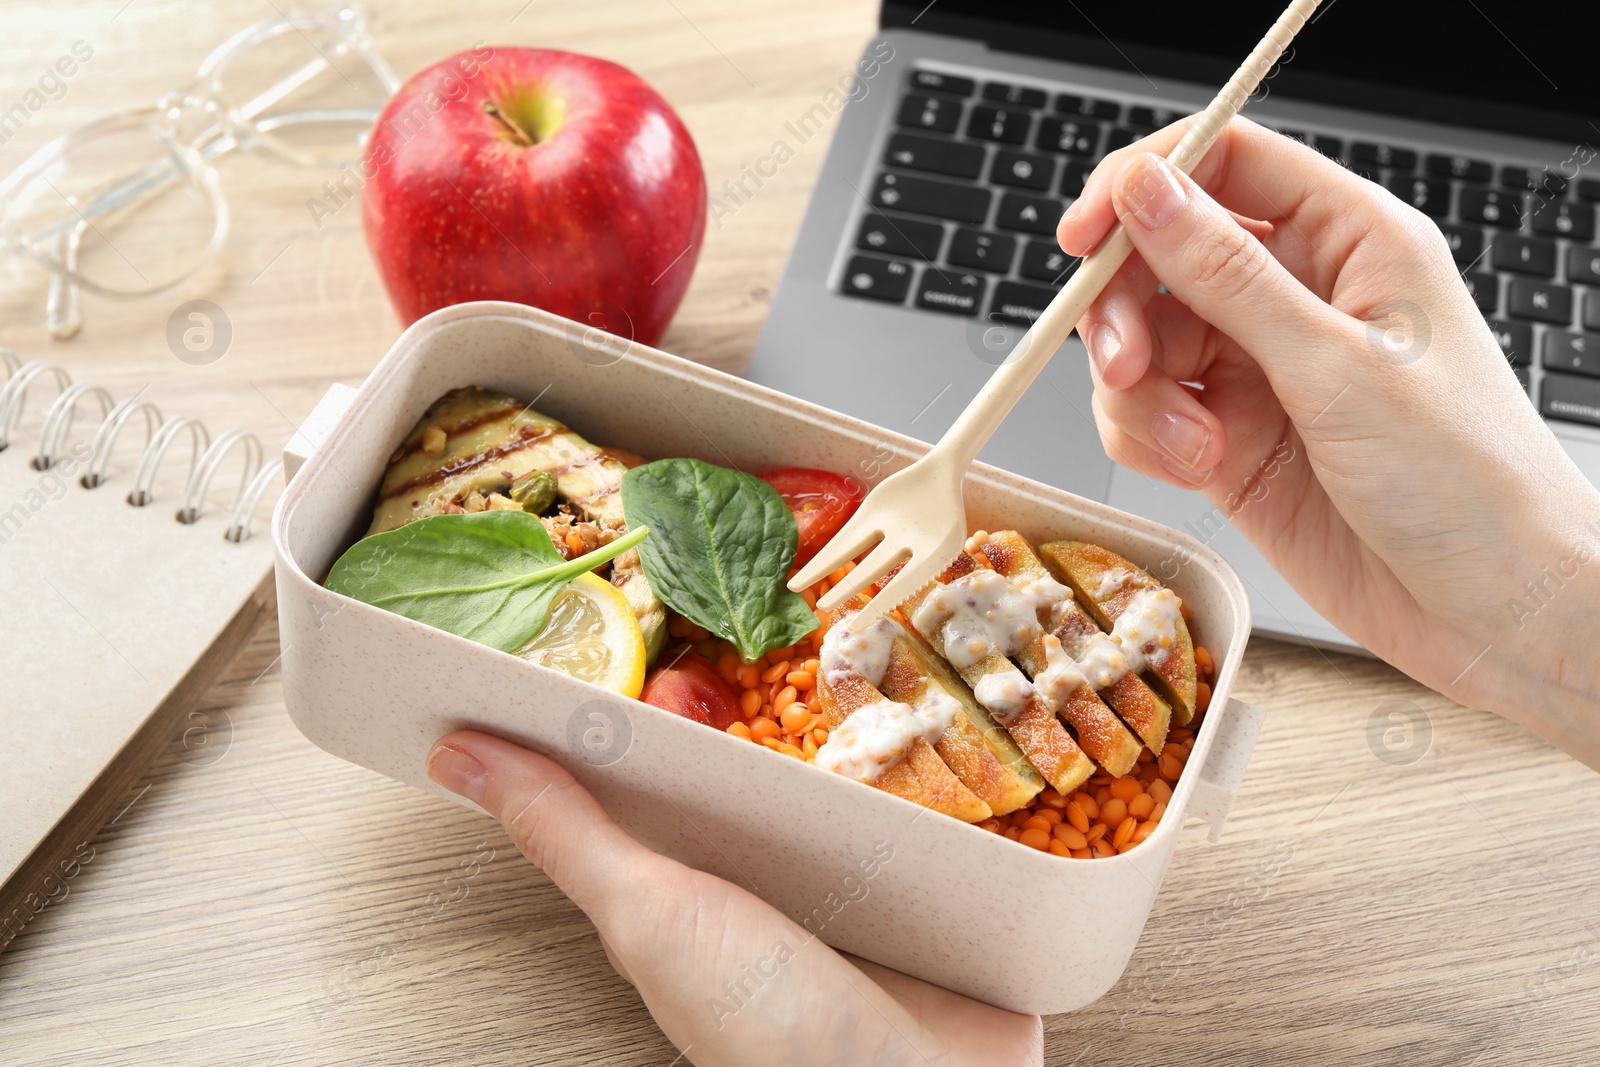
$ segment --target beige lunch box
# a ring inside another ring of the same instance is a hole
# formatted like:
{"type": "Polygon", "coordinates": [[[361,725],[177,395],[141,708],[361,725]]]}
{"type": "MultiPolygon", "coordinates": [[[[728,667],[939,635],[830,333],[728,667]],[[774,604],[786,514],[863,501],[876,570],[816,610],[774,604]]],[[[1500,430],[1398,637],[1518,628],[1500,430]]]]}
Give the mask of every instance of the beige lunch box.
{"type": "Polygon", "coordinates": [[[524,306],[484,302],[442,309],[409,327],[357,391],[334,386],[285,453],[293,477],[272,516],[285,703],[299,730],[329,753],[464,804],[426,779],[423,759],[436,738],[463,727],[485,730],[543,752],[571,770],[625,828],[653,849],[750,889],[831,946],[1006,1009],[1044,1014],[1074,1011],[1107,992],[1126,967],[1185,824],[1203,820],[1215,840],[1244,774],[1263,714],[1229,697],[1251,626],[1249,602],[1239,579],[1216,553],[1185,534],[985,465],[975,465],[965,484],[970,528],[1017,529],[1032,543],[1071,537],[1103,545],[1158,573],[1189,605],[1196,642],[1209,647],[1218,665],[1212,704],[1161,825],[1142,845],[1115,857],[1080,861],[1044,853],[667,712],[331,592],[319,583],[334,561],[367,527],[385,462],[428,405],[449,388],[477,384],[526,397],[591,440],[654,457],[689,456],[753,471],[788,465],[821,468],[875,482],[926,451],[923,444],[690,362],[524,306]]]}

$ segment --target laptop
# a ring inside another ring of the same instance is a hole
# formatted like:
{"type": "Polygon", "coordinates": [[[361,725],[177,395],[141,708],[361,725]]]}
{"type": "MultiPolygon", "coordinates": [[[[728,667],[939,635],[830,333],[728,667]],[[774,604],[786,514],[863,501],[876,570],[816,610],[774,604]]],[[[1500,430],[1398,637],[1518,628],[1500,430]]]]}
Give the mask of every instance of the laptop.
{"type": "MultiPolygon", "coordinates": [[[[1280,0],[1244,0],[1232,4],[955,0],[884,0],[880,34],[867,48],[747,374],[755,381],[927,441],[937,440],[1074,268],[1052,238],[1058,218],[1102,155],[1203,106],[1281,11],[1280,0]]],[[[1581,469],[1600,482],[1600,248],[1595,239],[1600,198],[1600,90],[1586,38],[1565,17],[1537,16],[1510,0],[1453,0],[1431,4],[1329,0],[1244,113],[1332,157],[1426,212],[1447,237],[1464,280],[1533,403],[1581,469]]],[[[1091,383],[1084,349],[1074,334],[1061,348],[979,457],[992,464],[1187,531],[1227,557],[1251,592],[1258,634],[1358,652],[1356,644],[1317,614],[1201,493],[1170,487],[1114,464],[1102,450],[1090,411],[1091,383]]]]}

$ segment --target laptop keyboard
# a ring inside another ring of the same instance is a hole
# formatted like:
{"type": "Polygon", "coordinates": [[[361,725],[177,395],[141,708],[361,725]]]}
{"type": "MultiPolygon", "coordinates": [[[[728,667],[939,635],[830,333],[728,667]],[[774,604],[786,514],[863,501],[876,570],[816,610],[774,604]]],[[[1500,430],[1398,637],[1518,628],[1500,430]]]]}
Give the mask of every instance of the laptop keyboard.
{"type": "MultiPolygon", "coordinates": [[[[1036,318],[1080,262],[1062,253],[1053,240],[1056,223],[1100,158],[1183,116],[1177,109],[919,69],[910,74],[846,264],[838,283],[843,294],[945,314],[1027,325],[1036,318]]],[[[1545,418],[1600,426],[1600,247],[1595,243],[1600,180],[1584,177],[1570,183],[1542,166],[1512,164],[1297,129],[1278,129],[1383,186],[1437,221],[1475,301],[1524,387],[1545,418]]]]}

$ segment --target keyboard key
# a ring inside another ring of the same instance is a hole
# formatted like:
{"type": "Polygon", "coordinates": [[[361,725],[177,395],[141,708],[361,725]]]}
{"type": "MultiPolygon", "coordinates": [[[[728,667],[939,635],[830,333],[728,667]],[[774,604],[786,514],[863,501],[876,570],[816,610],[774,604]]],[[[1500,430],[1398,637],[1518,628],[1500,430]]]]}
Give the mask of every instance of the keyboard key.
{"type": "Polygon", "coordinates": [[[1014,237],[968,229],[958,229],[953,236],[946,259],[953,266],[1005,273],[1009,271],[1017,243],[1014,237]]]}
{"type": "Polygon", "coordinates": [[[1012,151],[1002,150],[997,152],[990,169],[989,180],[995,184],[1042,191],[1049,190],[1054,180],[1055,160],[1050,157],[1012,151]]]}
{"type": "Polygon", "coordinates": [[[1462,221],[1484,223],[1500,227],[1514,229],[1520,227],[1523,205],[1522,195],[1499,190],[1465,187],[1461,191],[1458,213],[1462,221]]]}
{"type": "Polygon", "coordinates": [[[1508,189],[1521,192],[1531,192],[1535,190],[1533,174],[1529,168],[1509,165],[1500,168],[1499,175],[1500,183],[1508,189]]]}
{"type": "Polygon", "coordinates": [[[1085,183],[1094,169],[1094,164],[1090,162],[1068,161],[1064,169],[1060,189],[1061,194],[1070,199],[1076,199],[1082,192],[1085,183]]]}
{"type": "Polygon", "coordinates": [[[1131,125],[1155,128],[1164,127],[1184,117],[1186,113],[1167,108],[1138,105],[1129,107],[1127,120],[1131,125]]]}
{"type": "Polygon", "coordinates": [[[1507,298],[1507,313],[1517,317],[1563,326],[1570,324],[1572,317],[1572,290],[1565,286],[1519,278],[1512,278],[1509,284],[1507,298]]]}
{"type": "MultiPolygon", "coordinates": [[[[1585,294],[1583,307],[1582,320],[1583,327],[1587,330],[1600,332],[1600,292],[1590,291],[1585,294]]],[[[1592,339],[1595,343],[1600,343],[1600,338],[1592,339]]]]}
{"type": "Polygon", "coordinates": [[[1533,202],[1531,213],[1533,230],[1537,233],[1571,238],[1580,241],[1589,241],[1595,236],[1595,208],[1587,204],[1537,198],[1533,202]]]}
{"type": "Polygon", "coordinates": [[[1030,87],[994,82],[989,82],[984,85],[982,95],[984,99],[1027,108],[1041,108],[1045,106],[1048,96],[1044,90],[1030,87]]]}
{"type": "Polygon", "coordinates": [[[1043,235],[1053,235],[1063,212],[1063,205],[1058,200],[1035,197],[1016,193],[1007,193],[1002,196],[995,224],[1002,228],[1043,235]]]}
{"type": "Polygon", "coordinates": [[[1554,278],[1557,262],[1557,246],[1555,241],[1534,237],[1525,237],[1513,234],[1497,234],[1494,238],[1490,258],[1491,264],[1496,270],[1510,271],[1547,278],[1554,278]]]}
{"type": "Polygon", "coordinates": [[[1600,201],[1600,179],[1592,178],[1579,178],[1576,182],[1576,191],[1579,198],[1589,202],[1600,201]]]}
{"type": "Polygon", "coordinates": [[[1076,115],[1087,118],[1109,121],[1115,121],[1121,116],[1121,105],[1112,101],[1069,94],[1061,94],[1056,97],[1054,107],[1057,112],[1076,115]]]}
{"type": "Polygon", "coordinates": [[[980,224],[986,217],[993,196],[988,189],[894,174],[879,175],[872,199],[872,206],[980,224]]]}
{"type": "Polygon", "coordinates": [[[1026,141],[1031,122],[1030,112],[985,106],[974,106],[965,131],[970,137],[1010,144],[1021,144],[1026,141]]]}
{"type": "Polygon", "coordinates": [[[890,139],[884,162],[891,166],[971,179],[978,178],[982,170],[985,152],[982,146],[897,132],[890,139]]]}
{"type": "Polygon", "coordinates": [[[1566,179],[1543,168],[1536,169],[1514,166],[1505,166],[1500,169],[1500,181],[1503,186],[1514,191],[1538,193],[1552,199],[1561,197],[1565,192],[1567,184],[1566,179]]]}
{"type": "Polygon", "coordinates": [[[1465,227],[1447,223],[1438,223],[1439,227],[1444,236],[1454,258],[1459,265],[1466,266],[1474,264],[1483,253],[1484,243],[1482,230],[1475,227],[1465,227]]]}
{"type": "Polygon", "coordinates": [[[902,127],[922,129],[945,133],[954,133],[959,126],[963,105],[958,101],[938,97],[912,94],[902,101],[896,122],[902,127]]]}
{"type": "Polygon", "coordinates": [[[1448,181],[1402,174],[1394,174],[1388,179],[1387,188],[1395,195],[1412,206],[1435,218],[1441,218],[1449,214],[1451,190],[1448,181]]]}
{"type": "Polygon", "coordinates": [[[1408,171],[1416,167],[1418,157],[1415,151],[1383,144],[1364,142],[1354,142],[1351,146],[1351,158],[1353,162],[1392,169],[1408,171]]]}
{"type": "Polygon", "coordinates": [[[1498,307],[1498,276],[1488,273],[1467,273],[1462,276],[1469,294],[1480,311],[1486,315],[1494,313],[1498,307]]]}
{"type": "Polygon", "coordinates": [[[1552,330],[1545,333],[1542,355],[1542,365],[1547,369],[1571,372],[1592,377],[1600,377],[1600,337],[1570,332],[1552,330]]]}
{"type": "Polygon", "coordinates": [[[1434,176],[1481,182],[1489,182],[1493,176],[1493,167],[1489,162],[1460,155],[1434,153],[1426,156],[1426,172],[1434,176]]]}
{"type": "Polygon", "coordinates": [[[1129,145],[1147,135],[1149,131],[1132,129],[1127,127],[1113,127],[1110,132],[1103,154],[1107,154],[1129,145]]]}
{"type": "Polygon", "coordinates": [[[1024,277],[1057,285],[1063,284],[1077,268],[1082,259],[1069,256],[1050,240],[1030,240],[1026,245],[1019,270],[1024,277]]]}
{"type": "Polygon", "coordinates": [[[911,76],[910,83],[914,88],[958,96],[970,96],[976,85],[972,79],[929,70],[915,70],[911,76]]]}
{"type": "Polygon", "coordinates": [[[1488,324],[1507,361],[1518,368],[1532,363],[1533,327],[1527,324],[1491,320],[1488,324]]]}
{"type": "Polygon", "coordinates": [[[1540,391],[1540,411],[1543,417],[1600,426],[1600,380],[1548,372],[1543,379],[1540,391]]]}
{"type": "Polygon", "coordinates": [[[998,321],[1029,325],[1036,320],[1055,295],[1056,289],[1003,280],[996,285],[994,295],[990,305],[989,318],[998,321]]]}
{"type": "Polygon", "coordinates": [[[937,259],[944,235],[944,229],[940,224],[871,212],[864,217],[857,238],[857,247],[864,251],[880,252],[888,255],[912,257],[928,261],[937,259]]]}
{"type": "Polygon", "coordinates": [[[916,298],[916,305],[926,309],[967,316],[974,315],[981,304],[987,288],[987,280],[976,274],[948,272],[929,267],[924,273],[916,298]]]}
{"type": "Polygon", "coordinates": [[[1600,249],[1573,246],[1568,248],[1567,261],[1567,277],[1569,281],[1600,285],[1600,249]]]}
{"type": "Polygon", "coordinates": [[[894,303],[901,303],[908,292],[912,273],[910,265],[904,262],[880,259],[871,256],[858,255],[851,258],[844,275],[842,290],[846,294],[894,303]]]}
{"type": "Polygon", "coordinates": [[[1337,160],[1342,156],[1344,149],[1344,143],[1342,139],[1326,135],[1313,134],[1310,139],[1310,145],[1320,153],[1329,158],[1337,160]]]}
{"type": "Polygon", "coordinates": [[[1097,123],[1085,120],[1070,120],[1046,116],[1041,122],[1035,145],[1040,149],[1084,156],[1094,156],[1099,143],[1102,127],[1097,123]]]}

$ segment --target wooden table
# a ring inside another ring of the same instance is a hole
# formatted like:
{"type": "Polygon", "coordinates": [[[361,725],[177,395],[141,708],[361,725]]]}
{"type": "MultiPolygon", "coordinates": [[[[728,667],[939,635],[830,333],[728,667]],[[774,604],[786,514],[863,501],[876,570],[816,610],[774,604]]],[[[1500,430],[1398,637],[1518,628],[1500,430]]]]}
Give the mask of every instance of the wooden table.
{"type": "MultiPolygon", "coordinates": [[[[322,753],[297,734],[283,710],[270,625],[205,702],[211,727],[199,746],[175,741],[94,844],[65,901],[48,907],[0,959],[0,1062],[7,1064],[670,1064],[676,1055],[630,987],[613,973],[587,920],[486,821],[322,753]],[[465,885],[445,882],[463,860],[492,856],[465,885]]],[[[1223,843],[1185,838],[1126,977],[1096,1005],[1045,1023],[1050,1064],[1569,1064],[1600,1061],[1600,973],[1593,901],[1600,778],[1493,716],[1456,707],[1376,662],[1257,640],[1247,652],[1238,695],[1271,711],[1223,843]],[[1398,706],[1420,724],[1410,736],[1385,717],[1398,706]]],[[[358,382],[399,332],[363,248],[356,210],[313,223],[306,206],[326,177],[267,162],[228,160],[222,173],[238,222],[219,269],[172,297],[121,305],[91,299],[84,334],[66,345],[44,339],[41,273],[0,266],[0,340],[26,357],[51,356],[125,394],[148,382],[163,407],[254,430],[276,448],[331,381],[358,382]],[[219,362],[196,368],[173,359],[162,338],[170,308],[196,294],[216,300],[233,320],[234,344],[219,362]]],[[[638,70],[676,105],[696,137],[713,190],[757,157],[849,67],[874,28],[875,6],[862,0],[728,5],[705,0],[391,4],[374,22],[380,44],[402,75],[475,42],[551,46],[604,55],[638,70]]],[[[22,95],[76,39],[89,43],[94,57],[0,151],[7,169],[50,136],[186,81],[207,51],[235,29],[274,11],[268,3],[95,0],[69,6],[13,5],[0,55],[0,110],[22,95]]],[[[810,141],[736,215],[709,229],[694,284],[663,347],[736,370],[751,348],[826,146],[810,141]]]]}

